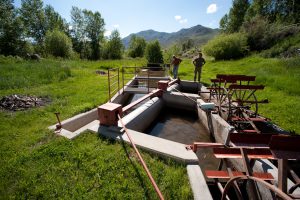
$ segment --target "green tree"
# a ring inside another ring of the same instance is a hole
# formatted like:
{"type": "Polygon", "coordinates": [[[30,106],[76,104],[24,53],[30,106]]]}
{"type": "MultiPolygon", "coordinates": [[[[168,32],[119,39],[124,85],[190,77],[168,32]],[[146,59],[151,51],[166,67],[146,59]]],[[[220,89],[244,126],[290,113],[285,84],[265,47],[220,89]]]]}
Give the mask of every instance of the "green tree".
{"type": "Polygon", "coordinates": [[[100,58],[100,45],[103,40],[104,36],[104,24],[105,26],[104,20],[99,12],[94,12],[87,10],[82,10],[76,7],[72,7],[71,14],[71,27],[72,25],[71,34],[72,40],[74,48],[77,52],[81,54],[81,58],[85,58],[93,59],[95,60],[100,58]],[[86,57],[86,52],[90,52],[91,48],[91,56],[86,57]],[[89,49],[89,51],[82,52],[83,49],[89,49]]]}
{"type": "Polygon", "coordinates": [[[22,54],[22,50],[25,45],[25,43],[22,39],[23,29],[22,23],[19,17],[17,16],[16,11],[13,5],[13,1],[11,0],[1,0],[0,3],[0,54],[7,55],[20,55],[22,54]]]}
{"type": "Polygon", "coordinates": [[[128,55],[133,58],[138,57],[143,57],[144,55],[145,49],[147,44],[145,39],[141,37],[139,37],[135,35],[133,35],[130,40],[130,43],[128,51],[128,55]]]}
{"type": "Polygon", "coordinates": [[[85,34],[84,17],[82,11],[78,7],[74,7],[74,5],[71,10],[71,27],[70,34],[72,39],[73,47],[75,51],[81,54],[81,58],[83,58],[82,51],[84,44],[85,34]]]}
{"type": "Polygon", "coordinates": [[[104,24],[105,26],[104,19],[100,16],[102,15],[98,12],[93,13],[92,11],[84,10],[83,9],[85,28],[86,36],[90,41],[92,52],[92,59],[96,60],[100,58],[100,43],[102,39],[103,41],[104,35],[104,24]]]}
{"type": "Polygon", "coordinates": [[[117,30],[113,30],[115,31],[112,31],[109,42],[110,52],[110,59],[121,59],[124,50],[124,46],[121,39],[119,32],[117,30]]]}
{"type": "Polygon", "coordinates": [[[163,53],[162,55],[161,47],[158,41],[157,40],[149,43],[148,43],[146,48],[145,55],[148,62],[149,63],[163,63],[163,53]]]}
{"type": "Polygon", "coordinates": [[[46,51],[50,54],[56,57],[60,57],[67,58],[71,56],[72,52],[72,44],[71,40],[64,32],[56,30],[49,32],[47,32],[45,39],[45,41],[46,51]]]}
{"type": "Polygon", "coordinates": [[[182,46],[181,50],[182,48],[182,51],[184,51],[188,50],[192,48],[194,44],[193,45],[193,40],[191,39],[186,40],[188,41],[183,42],[181,46],[182,46]]]}
{"type": "Polygon", "coordinates": [[[219,21],[221,31],[224,33],[228,30],[228,15],[226,14],[221,18],[220,23],[219,21]]]}
{"type": "Polygon", "coordinates": [[[58,30],[62,31],[66,33],[68,32],[68,28],[67,24],[63,18],[56,12],[52,6],[48,5],[46,5],[44,9],[45,19],[45,30],[47,31],[58,30]]]}
{"type": "Polygon", "coordinates": [[[46,34],[45,20],[45,16],[43,8],[43,1],[41,0],[22,0],[20,11],[21,17],[25,27],[27,37],[31,38],[40,45],[43,43],[45,34],[46,34]]]}
{"type": "Polygon", "coordinates": [[[249,0],[233,0],[233,4],[230,10],[228,15],[226,15],[221,19],[220,24],[221,29],[225,32],[230,33],[238,32],[244,21],[245,14],[247,11],[250,5],[249,0]]]}
{"type": "Polygon", "coordinates": [[[286,24],[289,23],[299,23],[300,21],[300,12],[299,14],[300,6],[300,1],[298,0],[253,0],[253,2],[251,6],[251,11],[249,14],[248,18],[249,20],[256,15],[262,16],[268,19],[268,21],[272,23],[274,22],[278,22],[286,24]]]}

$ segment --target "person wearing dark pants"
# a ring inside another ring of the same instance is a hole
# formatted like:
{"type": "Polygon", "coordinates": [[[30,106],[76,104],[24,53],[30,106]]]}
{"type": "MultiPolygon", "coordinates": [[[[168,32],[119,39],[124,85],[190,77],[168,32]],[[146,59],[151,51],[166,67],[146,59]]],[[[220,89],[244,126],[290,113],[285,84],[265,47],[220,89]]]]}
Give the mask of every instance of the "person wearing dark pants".
{"type": "Polygon", "coordinates": [[[198,82],[200,82],[202,69],[203,66],[206,62],[204,58],[202,57],[202,53],[199,53],[199,56],[193,60],[193,63],[195,67],[194,74],[194,82],[196,82],[196,78],[198,74],[198,82]]]}

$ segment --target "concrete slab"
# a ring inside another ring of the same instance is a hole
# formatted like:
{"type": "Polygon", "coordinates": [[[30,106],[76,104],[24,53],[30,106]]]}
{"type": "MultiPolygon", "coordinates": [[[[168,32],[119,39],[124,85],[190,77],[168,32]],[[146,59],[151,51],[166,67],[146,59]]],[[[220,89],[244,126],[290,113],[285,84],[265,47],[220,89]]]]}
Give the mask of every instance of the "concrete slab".
{"type": "Polygon", "coordinates": [[[89,130],[90,127],[99,126],[99,120],[95,120],[91,122],[82,127],[77,130],[73,132],[69,131],[65,129],[61,129],[57,134],[65,137],[69,139],[73,139],[78,136],[83,132],[87,130],[89,130]]]}
{"type": "MultiPolygon", "coordinates": [[[[185,144],[183,144],[164,139],[149,135],[129,129],[128,130],[130,135],[137,146],[148,151],[159,155],[163,157],[171,158],[182,163],[191,164],[198,164],[198,159],[195,153],[191,151],[186,150],[185,144]]],[[[101,126],[97,129],[100,134],[113,139],[122,140],[128,143],[130,143],[128,138],[126,134],[120,134],[120,128],[116,127],[107,127],[101,126]]],[[[95,126],[94,128],[93,130],[95,130],[95,126]]]]}
{"type": "Polygon", "coordinates": [[[189,179],[190,184],[193,192],[194,198],[196,200],[208,200],[213,199],[210,192],[208,187],[204,176],[199,166],[200,165],[187,165],[187,171],[189,179]]]}

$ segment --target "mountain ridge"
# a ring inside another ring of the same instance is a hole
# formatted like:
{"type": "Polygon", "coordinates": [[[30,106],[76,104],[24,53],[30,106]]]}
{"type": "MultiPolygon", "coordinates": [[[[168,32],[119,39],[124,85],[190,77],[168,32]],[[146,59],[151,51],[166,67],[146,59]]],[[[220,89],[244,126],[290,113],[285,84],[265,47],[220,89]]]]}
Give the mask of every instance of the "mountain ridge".
{"type": "Polygon", "coordinates": [[[143,37],[147,42],[151,41],[158,40],[162,46],[166,48],[167,47],[177,43],[182,43],[187,40],[190,39],[195,43],[193,44],[200,45],[205,43],[209,40],[212,39],[215,35],[219,33],[219,29],[214,29],[202,26],[203,25],[198,25],[188,28],[183,28],[176,32],[166,33],[168,32],[162,32],[156,31],[152,29],[144,30],[137,33],[133,33],[122,39],[123,45],[124,43],[125,48],[128,48],[130,41],[131,37],[134,35],[141,37],[143,37]]]}

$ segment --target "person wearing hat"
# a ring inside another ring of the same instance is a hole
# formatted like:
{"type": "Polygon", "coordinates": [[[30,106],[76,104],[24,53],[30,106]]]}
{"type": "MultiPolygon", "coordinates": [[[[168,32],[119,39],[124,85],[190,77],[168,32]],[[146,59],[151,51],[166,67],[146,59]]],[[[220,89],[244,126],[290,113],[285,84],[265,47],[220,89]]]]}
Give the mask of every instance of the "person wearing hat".
{"type": "Polygon", "coordinates": [[[202,57],[202,53],[200,52],[198,57],[193,60],[193,63],[195,67],[194,74],[194,82],[196,82],[196,78],[198,74],[198,82],[200,82],[201,77],[202,67],[206,62],[204,58],[202,57]]]}
{"type": "Polygon", "coordinates": [[[178,59],[174,54],[172,57],[172,60],[171,65],[173,65],[173,74],[175,80],[177,78],[179,65],[182,61],[179,57],[178,59]]]}

